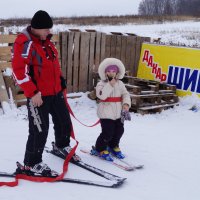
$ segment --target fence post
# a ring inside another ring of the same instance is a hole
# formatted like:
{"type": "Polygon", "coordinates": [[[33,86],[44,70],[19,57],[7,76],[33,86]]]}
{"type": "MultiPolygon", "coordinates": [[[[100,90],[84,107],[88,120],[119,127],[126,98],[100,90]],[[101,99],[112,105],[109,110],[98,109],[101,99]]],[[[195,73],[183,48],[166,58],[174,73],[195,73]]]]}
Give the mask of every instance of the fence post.
{"type": "Polygon", "coordinates": [[[5,103],[9,103],[9,99],[6,87],[3,76],[3,74],[0,70],[0,99],[1,105],[3,109],[3,110],[5,114],[7,110],[8,109],[4,107],[4,103],[7,102],[5,103]]]}

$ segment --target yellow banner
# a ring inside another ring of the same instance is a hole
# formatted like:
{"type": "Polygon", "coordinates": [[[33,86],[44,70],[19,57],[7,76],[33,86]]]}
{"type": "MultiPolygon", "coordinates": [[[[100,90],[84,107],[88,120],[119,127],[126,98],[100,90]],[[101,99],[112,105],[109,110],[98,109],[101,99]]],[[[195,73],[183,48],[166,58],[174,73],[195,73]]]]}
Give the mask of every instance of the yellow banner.
{"type": "Polygon", "coordinates": [[[199,94],[197,95],[200,96],[200,49],[185,48],[179,47],[166,46],[150,44],[143,43],[142,47],[137,77],[146,79],[150,80],[154,80],[165,83],[169,84],[176,85],[177,89],[177,95],[182,96],[186,95],[190,95],[193,93],[199,94]]]}

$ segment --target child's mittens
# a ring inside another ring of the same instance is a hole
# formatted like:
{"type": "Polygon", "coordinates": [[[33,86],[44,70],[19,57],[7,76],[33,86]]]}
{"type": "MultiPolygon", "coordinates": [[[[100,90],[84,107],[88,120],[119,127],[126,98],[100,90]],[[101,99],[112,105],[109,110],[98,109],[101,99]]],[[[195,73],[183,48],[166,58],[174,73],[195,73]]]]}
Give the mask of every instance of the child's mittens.
{"type": "Polygon", "coordinates": [[[124,110],[122,110],[121,113],[121,121],[123,124],[125,120],[131,121],[131,116],[129,112],[130,111],[124,110]]]}

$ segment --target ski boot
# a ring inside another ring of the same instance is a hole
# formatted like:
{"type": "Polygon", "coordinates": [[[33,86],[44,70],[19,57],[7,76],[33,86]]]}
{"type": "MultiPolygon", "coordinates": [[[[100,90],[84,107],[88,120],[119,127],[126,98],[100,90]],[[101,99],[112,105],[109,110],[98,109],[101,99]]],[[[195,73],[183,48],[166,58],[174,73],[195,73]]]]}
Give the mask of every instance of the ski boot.
{"type": "Polygon", "coordinates": [[[24,165],[24,166],[18,162],[17,161],[17,165],[16,174],[24,174],[29,176],[46,177],[50,177],[54,178],[58,176],[59,174],[55,171],[50,169],[48,165],[42,162],[38,163],[33,166],[24,165]]]}
{"type": "Polygon", "coordinates": [[[123,153],[121,151],[119,147],[116,147],[112,148],[108,147],[107,150],[116,157],[120,159],[124,159],[125,157],[123,153]]]}
{"type": "MultiPolygon", "coordinates": [[[[65,159],[67,155],[71,152],[72,148],[69,146],[62,148],[57,147],[54,142],[52,142],[53,150],[52,150],[55,154],[64,159],[65,159]]],[[[81,159],[78,155],[74,154],[71,159],[70,161],[73,162],[77,162],[81,160],[81,159]]]]}
{"type": "Polygon", "coordinates": [[[99,157],[105,160],[110,161],[111,161],[112,163],[113,159],[108,151],[106,150],[100,152],[95,149],[95,147],[92,147],[92,149],[90,153],[92,155],[94,155],[99,157]]]}

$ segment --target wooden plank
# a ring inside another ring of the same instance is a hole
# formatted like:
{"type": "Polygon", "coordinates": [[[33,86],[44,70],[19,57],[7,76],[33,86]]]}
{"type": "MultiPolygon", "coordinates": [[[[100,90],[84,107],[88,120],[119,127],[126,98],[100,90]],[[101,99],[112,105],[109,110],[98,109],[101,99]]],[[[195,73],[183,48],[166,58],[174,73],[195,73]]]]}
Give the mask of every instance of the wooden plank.
{"type": "Polygon", "coordinates": [[[85,29],[86,32],[96,32],[96,30],[94,29],[85,29]]]}
{"type": "Polygon", "coordinates": [[[26,105],[27,101],[27,99],[24,94],[17,94],[15,97],[15,101],[18,107],[19,106],[26,105]]]}
{"type": "Polygon", "coordinates": [[[9,46],[0,46],[0,55],[9,55],[7,54],[11,55],[11,48],[13,47],[9,46]]]}
{"type": "Polygon", "coordinates": [[[67,74],[67,88],[68,92],[72,92],[73,90],[72,85],[73,81],[72,83],[73,78],[72,74],[73,62],[74,46],[74,34],[76,33],[72,32],[67,33],[69,34],[68,37],[68,46],[67,53],[68,51],[67,66],[67,70],[66,68],[67,74]]]}
{"type": "Polygon", "coordinates": [[[68,53],[68,34],[69,33],[65,32],[60,33],[62,34],[62,48],[61,46],[62,50],[62,54],[61,57],[62,57],[61,62],[62,68],[61,66],[63,76],[66,80],[67,76],[67,61],[68,57],[66,56],[68,56],[67,51],[68,53]]]}
{"type": "Polygon", "coordinates": [[[3,61],[11,61],[11,48],[13,47],[9,46],[1,46],[0,49],[0,60],[3,61]]]}
{"type": "MultiPolygon", "coordinates": [[[[4,81],[8,92],[10,87],[10,90],[11,88],[13,98],[15,99],[15,97],[17,93],[16,86],[15,88],[15,83],[12,76],[4,76],[4,81]]],[[[11,98],[9,92],[8,93],[9,98],[11,98]]]]}
{"type": "MultiPolygon", "coordinates": [[[[62,32],[60,32],[59,35],[59,44],[60,56],[60,60],[62,60],[62,32]]],[[[59,48],[57,47],[56,47],[57,49],[59,48]]]]}
{"type": "Polygon", "coordinates": [[[101,55],[100,62],[105,59],[105,53],[106,49],[105,51],[106,47],[106,34],[104,33],[102,33],[101,38],[101,55]]]}
{"type": "Polygon", "coordinates": [[[116,37],[116,58],[121,59],[121,55],[122,43],[122,36],[118,35],[116,37]]]}
{"type": "Polygon", "coordinates": [[[128,73],[134,76],[136,76],[137,72],[137,70],[134,65],[136,57],[135,58],[136,50],[136,37],[134,36],[130,36],[132,40],[131,40],[130,55],[130,73],[128,73]]]}
{"type": "Polygon", "coordinates": [[[86,32],[82,32],[81,34],[81,38],[80,55],[80,65],[79,82],[79,91],[81,91],[86,92],[88,89],[88,68],[89,48],[89,44],[90,34],[86,32]]]}
{"type": "Polygon", "coordinates": [[[12,68],[12,63],[10,62],[0,62],[0,71],[5,70],[7,68],[12,68]]]}
{"type": "Polygon", "coordinates": [[[72,32],[81,32],[81,30],[79,29],[68,29],[72,32]]]}
{"type": "Polygon", "coordinates": [[[6,88],[5,82],[4,81],[3,74],[4,73],[0,72],[0,99],[1,105],[4,101],[5,102],[9,103],[9,99],[8,94],[6,88]]]}
{"type": "Polygon", "coordinates": [[[80,34],[81,36],[80,32],[75,32],[74,43],[74,59],[73,74],[73,92],[78,92],[79,90],[79,74],[80,60],[80,56],[79,58],[80,52],[80,34]]]}
{"type": "Polygon", "coordinates": [[[172,104],[166,103],[168,104],[164,104],[152,106],[140,107],[139,110],[145,110],[143,111],[147,110],[151,110],[153,109],[162,108],[171,107],[179,105],[178,103],[170,103],[172,104]]]}
{"type": "Polygon", "coordinates": [[[105,52],[105,58],[110,57],[111,57],[111,39],[112,35],[106,35],[106,39],[105,52]]]}
{"type": "MultiPolygon", "coordinates": [[[[89,82],[89,90],[90,92],[93,88],[94,87],[93,82],[93,73],[95,69],[94,60],[94,55],[95,51],[94,53],[95,43],[95,35],[96,35],[93,31],[90,35],[90,42],[89,46],[90,44],[89,51],[89,78],[88,76],[89,82]]],[[[101,54],[102,56],[102,51],[101,54]]]]}
{"type": "Polygon", "coordinates": [[[124,35],[120,32],[110,32],[114,35],[124,35]]]}
{"type": "Polygon", "coordinates": [[[97,32],[96,35],[96,39],[95,54],[95,71],[97,71],[100,63],[100,59],[101,49],[101,33],[97,32]]]}
{"type": "Polygon", "coordinates": [[[126,63],[126,50],[127,40],[127,36],[121,36],[121,58],[120,58],[123,63],[125,66],[125,68],[127,68],[126,63]]]}
{"type": "Polygon", "coordinates": [[[135,53],[136,37],[134,36],[127,36],[127,40],[126,53],[126,66],[127,68],[125,69],[129,71],[129,74],[133,75],[133,69],[134,65],[135,53]]]}
{"type": "Polygon", "coordinates": [[[10,55],[8,54],[4,55],[6,54],[0,54],[0,59],[1,61],[5,61],[10,62],[11,60],[11,53],[10,55]]]}
{"type": "Polygon", "coordinates": [[[60,44],[56,44],[55,46],[58,52],[58,59],[61,60],[61,53],[60,48],[60,44]]]}
{"type": "Polygon", "coordinates": [[[141,37],[137,37],[136,44],[136,52],[135,59],[134,68],[137,69],[138,69],[139,59],[140,61],[140,57],[141,51],[140,53],[141,49],[141,37]]]}
{"type": "Polygon", "coordinates": [[[141,94],[141,87],[140,86],[136,86],[136,85],[125,84],[125,86],[128,90],[130,90],[130,92],[132,92],[133,94],[137,94],[138,95],[138,94],[141,94]],[[130,90],[131,89],[131,90],[130,90]]]}
{"type": "Polygon", "coordinates": [[[147,98],[162,97],[169,97],[169,96],[173,97],[174,95],[174,93],[168,93],[164,94],[160,93],[155,93],[151,94],[141,94],[137,95],[133,94],[130,94],[130,97],[135,98],[133,97],[147,98]]]}
{"type": "Polygon", "coordinates": [[[15,98],[16,101],[18,101],[22,100],[27,99],[25,95],[23,94],[17,94],[15,98]]]}
{"type": "Polygon", "coordinates": [[[130,56],[131,41],[131,36],[127,36],[126,51],[126,57],[125,55],[126,59],[125,58],[126,62],[126,70],[128,70],[130,75],[130,56]]]}
{"type": "Polygon", "coordinates": [[[117,40],[117,36],[116,35],[112,35],[111,40],[111,57],[117,58],[116,57],[116,48],[117,40]]]}
{"type": "Polygon", "coordinates": [[[4,44],[5,43],[14,43],[15,40],[17,36],[16,34],[11,34],[9,35],[0,35],[0,43],[4,44]]]}

